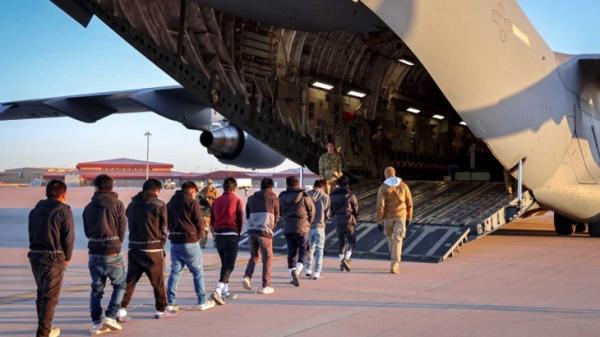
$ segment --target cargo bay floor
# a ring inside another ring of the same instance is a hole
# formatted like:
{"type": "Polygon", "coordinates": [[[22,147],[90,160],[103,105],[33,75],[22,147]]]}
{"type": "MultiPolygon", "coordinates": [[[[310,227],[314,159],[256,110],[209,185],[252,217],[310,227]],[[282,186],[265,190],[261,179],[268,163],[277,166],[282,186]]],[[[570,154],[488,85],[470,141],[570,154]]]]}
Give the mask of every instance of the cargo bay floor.
{"type": "MultiPolygon", "coordinates": [[[[600,331],[600,294],[596,287],[600,282],[600,241],[586,236],[558,237],[551,233],[551,216],[543,216],[510,224],[495,234],[475,241],[464,247],[456,257],[440,264],[403,263],[401,276],[386,274],[388,264],[382,260],[354,259],[352,273],[339,272],[336,259],[326,257],[324,278],[318,281],[302,280],[301,287],[297,289],[288,284],[284,258],[278,255],[274,262],[273,284],[276,290],[273,295],[263,296],[242,290],[240,283],[248,252],[241,251],[231,285],[240,298],[207,312],[182,312],[176,317],[158,321],[151,318],[153,310],[150,286],[144,277],[137,288],[131,310],[134,320],[124,324],[124,331],[105,335],[135,337],[211,335],[219,336],[437,336],[597,336],[600,331]]],[[[34,335],[35,323],[34,284],[23,248],[0,248],[0,336],[19,336],[34,335]]],[[[88,310],[89,280],[86,264],[86,250],[78,249],[66,276],[54,324],[63,329],[63,336],[86,336],[90,325],[88,310]]],[[[205,255],[207,290],[212,290],[217,276],[215,251],[210,248],[205,255]]],[[[179,289],[180,304],[193,304],[192,277],[186,271],[179,289]]],[[[258,286],[260,272],[255,275],[254,286],[258,286]]]]}

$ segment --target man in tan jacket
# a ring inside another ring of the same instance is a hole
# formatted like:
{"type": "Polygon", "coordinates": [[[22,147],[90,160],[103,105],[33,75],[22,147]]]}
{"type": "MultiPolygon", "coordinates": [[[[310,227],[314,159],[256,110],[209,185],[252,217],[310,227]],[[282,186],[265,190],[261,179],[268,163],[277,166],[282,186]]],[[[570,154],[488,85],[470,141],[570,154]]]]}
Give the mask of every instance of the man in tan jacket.
{"type": "Polygon", "coordinates": [[[399,274],[403,240],[406,235],[406,228],[412,219],[413,213],[413,206],[411,193],[407,185],[400,178],[396,177],[396,173],[394,167],[388,167],[384,169],[385,180],[378,190],[377,203],[377,220],[380,225],[383,221],[384,231],[387,239],[391,262],[390,273],[399,274]]]}

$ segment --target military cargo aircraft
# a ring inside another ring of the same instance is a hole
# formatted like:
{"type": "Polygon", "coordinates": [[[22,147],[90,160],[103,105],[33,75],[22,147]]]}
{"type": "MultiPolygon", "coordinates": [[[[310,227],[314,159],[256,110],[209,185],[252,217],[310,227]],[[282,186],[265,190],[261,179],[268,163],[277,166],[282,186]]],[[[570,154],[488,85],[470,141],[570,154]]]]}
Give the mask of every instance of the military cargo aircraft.
{"type": "Polygon", "coordinates": [[[253,0],[52,0],[66,13],[86,27],[94,15],[174,79],[182,86],[1,103],[0,120],[66,116],[90,123],[115,113],[150,111],[182,123],[185,127],[203,131],[200,140],[219,160],[240,166],[256,168],[276,166],[285,157],[318,171],[318,155],[327,141],[335,141],[344,158],[345,170],[355,178],[377,178],[383,164],[394,164],[408,180],[439,180],[465,165],[476,152],[479,169],[489,172],[489,180],[501,180],[505,169],[530,191],[538,204],[555,212],[555,230],[560,234],[572,234],[576,224],[587,223],[590,236],[600,236],[600,133],[600,57],[596,55],[567,55],[551,51],[514,0],[253,0]],[[371,139],[380,125],[390,142],[385,149],[376,148],[371,139]]]}

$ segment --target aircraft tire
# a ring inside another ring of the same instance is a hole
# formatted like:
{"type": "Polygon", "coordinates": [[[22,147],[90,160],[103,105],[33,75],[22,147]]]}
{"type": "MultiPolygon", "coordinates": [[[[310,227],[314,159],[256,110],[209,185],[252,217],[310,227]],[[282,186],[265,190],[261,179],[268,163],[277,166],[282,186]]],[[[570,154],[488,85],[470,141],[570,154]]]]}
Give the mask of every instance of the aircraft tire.
{"type": "Polygon", "coordinates": [[[588,230],[591,237],[600,237],[600,223],[589,223],[588,226],[588,230]]]}
{"type": "Polygon", "coordinates": [[[571,235],[573,234],[574,226],[574,222],[569,219],[565,217],[555,213],[554,216],[554,224],[555,230],[558,235],[565,235],[563,236],[571,235]]]}

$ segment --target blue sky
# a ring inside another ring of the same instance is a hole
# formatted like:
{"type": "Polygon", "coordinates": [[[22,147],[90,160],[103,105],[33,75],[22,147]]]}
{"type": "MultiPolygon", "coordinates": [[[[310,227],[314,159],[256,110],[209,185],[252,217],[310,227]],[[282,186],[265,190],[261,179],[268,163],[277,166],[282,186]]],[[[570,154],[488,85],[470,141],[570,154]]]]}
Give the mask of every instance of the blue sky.
{"type": "MultiPolygon", "coordinates": [[[[50,97],[157,86],[171,85],[175,82],[126,43],[96,18],[86,30],[48,1],[38,0],[0,1],[0,102],[34,98],[50,97]]],[[[175,169],[183,171],[203,171],[225,168],[198,143],[199,132],[187,130],[179,124],[150,113],[111,116],[94,124],[86,124],[67,118],[0,122],[0,169],[25,166],[54,166],[73,167],[77,162],[122,157],[143,159],[145,155],[145,139],[143,135],[146,130],[152,131],[151,160],[175,163],[175,169]]],[[[559,0],[550,2],[541,0],[520,0],[521,6],[544,38],[553,49],[568,53],[600,53],[600,21],[596,18],[600,12],[600,0],[559,0]]],[[[292,162],[286,162],[285,168],[293,166],[292,162]]]]}

